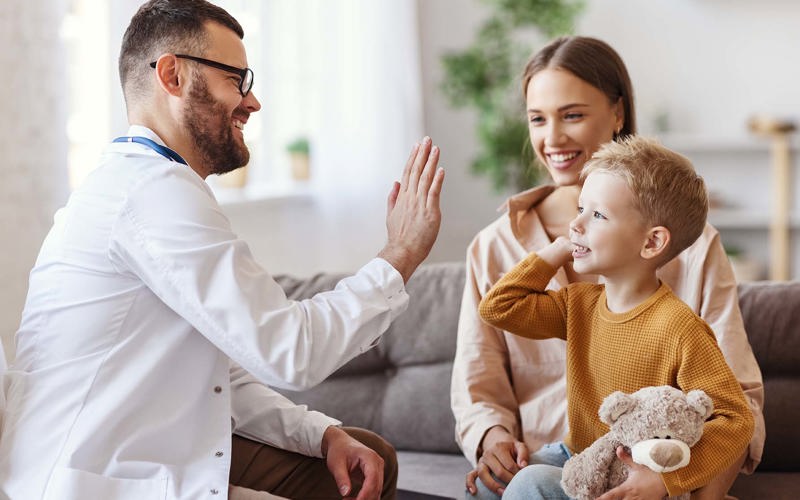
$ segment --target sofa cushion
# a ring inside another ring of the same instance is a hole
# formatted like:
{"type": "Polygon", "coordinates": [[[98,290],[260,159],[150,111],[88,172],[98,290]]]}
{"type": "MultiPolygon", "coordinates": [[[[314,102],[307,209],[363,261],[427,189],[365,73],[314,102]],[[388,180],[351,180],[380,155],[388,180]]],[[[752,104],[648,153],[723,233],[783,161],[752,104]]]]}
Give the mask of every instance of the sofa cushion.
{"type": "MultiPolygon", "coordinates": [[[[454,438],[454,420],[450,407],[450,379],[455,352],[457,325],[465,276],[463,263],[427,264],[420,267],[406,286],[410,296],[409,309],[392,324],[377,347],[354,359],[318,386],[303,392],[281,391],[293,400],[342,420],[347,425],[363,427],[381,434],[399,450],[460,453],[454,438]]],[[[800,433],[795,429],[800,418],[800,309],[800,282],[747,282],[739,285],[740,304],[747,333],[764,378],[765,404],[764,412],[767,434],[763,459],[757,471],[800,471],[800,433]]],[[[276,278],[291,299],[307,298],[319,292],[332,289],[345,274],[323,274],[302,280],[286,276],[276,278]]]]}
{"type": "MultiPolygon", "coordinates": [[[[409,309],[395,320],[376,347],[351,361],[318,386],[302,392],[280,391],[292,400],[341,420],[345,425],[363,427],[380,434],[400,450],[459,453],[455,439],[455,422],[450,407],[450,380],[455,349],[457,325],[465,276],[462,262],[422,265],[411,278],[406,287],[410,297],[409,309]]],[[[332,289],[344,274],[321,274],[305,280],[282,276],[276,278],[291,299],[307,298],[319,292],[332,289]]]]}
{"type": "Polygon", "coordinates": [[[755,356],[761,369],[764,381],[765,395],[764,415],[766,426],[766,439],[763,457],[757,471],[800,471],[800,432],[796,431],[800,419],[800,341],[800,282],[763,282],[743,283],[739,285],[739,299],[746,331],[755,356]]]}

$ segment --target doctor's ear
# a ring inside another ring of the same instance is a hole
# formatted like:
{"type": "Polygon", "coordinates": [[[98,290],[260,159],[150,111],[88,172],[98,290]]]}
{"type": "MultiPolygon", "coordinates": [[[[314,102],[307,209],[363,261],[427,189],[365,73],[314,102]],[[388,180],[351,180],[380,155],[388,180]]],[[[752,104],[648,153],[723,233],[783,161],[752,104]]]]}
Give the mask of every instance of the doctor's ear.
{"type": "Polygon", "coordinates": [[[648,231],[647,238],[640,253],[641,256],[646,259],[652,259],[660,256],[665,252],[671,239],[670,231],[665,226],[655,226],[648,231]]]}
{"type": "Polygon", "coordinates": [[[164,54],[156,61],[149,64],[155,71],[156,77],[159,87],[170,95],[177,96],[181,94],[181,88],[183,84],[183,75],[180,74],[180,65],[176,56],[172,54],[164,54]]]}

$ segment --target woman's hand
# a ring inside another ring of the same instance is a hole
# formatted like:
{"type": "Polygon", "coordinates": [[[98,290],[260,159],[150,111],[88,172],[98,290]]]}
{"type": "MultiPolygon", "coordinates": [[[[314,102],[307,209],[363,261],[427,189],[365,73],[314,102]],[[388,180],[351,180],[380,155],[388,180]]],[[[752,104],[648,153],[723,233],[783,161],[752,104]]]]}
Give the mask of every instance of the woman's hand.
{"type": "Polygon", "coordinates": [[[478,461],[476,469],[469,472],[466,477],[466,486],[471,495],[477,494],[476,479],[479,478],[486,487],[499,495],[503,493],[505,486],[497,481],[495,477],[507,484],[518,471],[526,466],[529,455],[529,451],[525,443],[518,440],[504,428],[500,426],[496,426],[488,430],[483,440],[483,452],[478,461]]]}
{"type": "Polygon", "coordinates": [[[628,477],[622,484],[608,491],[595,500],[660,500],[666,497],[668,493],[659,473],[655,472],[643,465],[633,462],[631,455],[623,446],[619,446],[616,451],[617,457],[628,466],[629,470],[628,477]]]}

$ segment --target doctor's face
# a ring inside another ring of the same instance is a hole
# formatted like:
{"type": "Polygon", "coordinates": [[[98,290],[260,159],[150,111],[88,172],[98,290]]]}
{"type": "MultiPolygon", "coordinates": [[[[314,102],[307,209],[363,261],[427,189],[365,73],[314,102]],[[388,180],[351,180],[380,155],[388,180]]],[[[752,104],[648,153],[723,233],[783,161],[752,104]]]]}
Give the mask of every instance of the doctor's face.
{"type": "MultiPolygon", "coordinates": [[[[190,84],[184,110],[186,125],[203,164],[210,173],[222,174],[248,164],[250,153],[244,141],[243,129],[251,114],[262,107],[251,91],[244,96],[241,95],[241,75],[192,61],[197,67],[193,69],[194,77],[190,84]]],[[[202,58],[236,68],[247,68],[247,62],[244,46],[236,34],[227,28],[211,21],[206,27],[209,38],[209,48],[202,58]]]]}

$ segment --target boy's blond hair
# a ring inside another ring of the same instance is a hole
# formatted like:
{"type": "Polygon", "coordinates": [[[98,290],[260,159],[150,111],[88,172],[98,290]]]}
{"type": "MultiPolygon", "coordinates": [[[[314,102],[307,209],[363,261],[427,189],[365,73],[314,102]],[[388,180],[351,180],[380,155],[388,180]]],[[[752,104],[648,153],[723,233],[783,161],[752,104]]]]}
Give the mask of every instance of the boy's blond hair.
{"type": "Polygon", "coordinates": [[[649,226],[664,226],[669,230],[671,237],[669,245],[659,261],[659,266],[665,264],[693,243],[702,233],[706,224],[708,209],[708,196],[704,181],[696,172],[691,162],[685,157],[665,147],[653,139],[632,135],[618,141],[608,143],[601,147],[585,165],[581,173],[581,179],[585,179],[591,172],[604,172],[619,176],[625,181],[633,195],[635,207],[649,226]]]}

